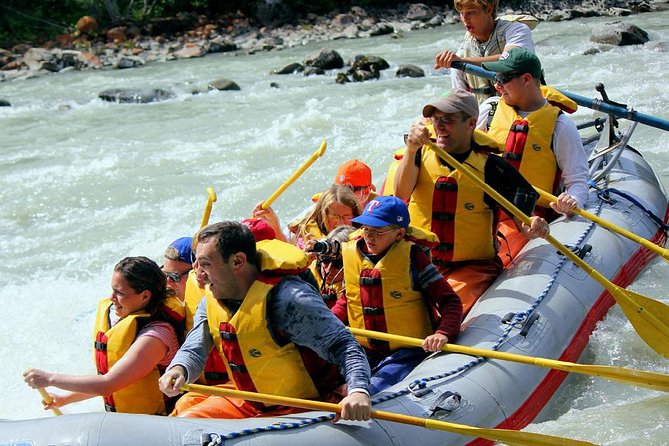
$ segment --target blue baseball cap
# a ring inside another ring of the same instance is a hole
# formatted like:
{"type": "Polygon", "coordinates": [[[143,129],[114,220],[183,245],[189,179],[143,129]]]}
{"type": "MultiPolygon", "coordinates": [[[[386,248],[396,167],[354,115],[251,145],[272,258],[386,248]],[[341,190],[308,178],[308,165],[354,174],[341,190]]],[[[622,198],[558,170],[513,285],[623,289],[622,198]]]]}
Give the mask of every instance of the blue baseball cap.
{"type": "Polygon", "coordinates": [[[396,225],[403,228],[407,228],[410,222],[410,217],[406,203],[400,199],[394,196],[379,196],[369,202],[361,215],[350,220],[351,222],[372,227],[381,227],[391,225],[396,225]]]}
{"type": "Polygon", "coordinates": [[[183,262],[188,264],[192,264],[192,237],[181,237],[171,243],[168,247],[165,252],[165,257],[169,259],[183,262]]]}

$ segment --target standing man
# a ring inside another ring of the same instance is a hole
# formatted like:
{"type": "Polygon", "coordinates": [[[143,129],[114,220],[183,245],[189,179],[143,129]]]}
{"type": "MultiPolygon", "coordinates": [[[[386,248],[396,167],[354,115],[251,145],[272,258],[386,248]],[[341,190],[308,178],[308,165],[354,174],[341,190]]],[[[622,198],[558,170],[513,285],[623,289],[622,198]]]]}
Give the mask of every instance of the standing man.
{"type": "MultiPolygon", "coordinates": [[[[408,202],[411,219],[414,225],[431,231],[437,235],[440,243],[432,250],[433,262],[462,301],[465,315],[502,270],[502,262],[498,255],[497,233],[499,205],[459,171],[446,163],[425,145],[429,140],[430,132],[422,122],[412,127],[406,139],[407,150],[399,165],[395,178],[395,195],[408,202]]],[[[486,183],[518,207],[527,215],[532,214],[537,196],[531,185],[507,162],[498,156],[492,155],[491,148],[498,146],[482,132],[475,130],[479,108],[475,96],[463,90],[453,90],[450,95],[443,97],[423,107],[423,116],[430,119],[436,135],[436,144],[474,172],[486,183]]],[[[528,238],[543,237],[549,233],[548,223],[540,217],[532,217],[530,226],[517,222],[520,230],[528,238]]]]}
{"type": "MultiPolygon", "coordinates": [[[[298,248],[278,240],[264,241],[260,249],[256,251],[256,242],[249,228],[237,222],[226,221],[205,227],[198,235],[197,254],[198,268],[204,271],[212,295],[200,301],[195,317],[195,325],[159,383],[162,391],[168,395],[177,395],[184,382],[194,382],[203,370],[206,357],[213,346],[217,347],[226,365],[232,386],[237,389],[298,398],[323,398],[340,383],[319,378],[316,372],[323,369],[315,355],[337,365],[348,386],[348,394],[340,403],[342,407],[341,418],[351,420],[368,420],[371,412],[369,393],[370,371],[363,349],[335,316],[328,310],[318,292],[311,286],[291,274],[306,267],[306,256],[298,248]]],[[[187,395],[181,398],[173,415],[192,417],[239,418],[269,416],[291,412],[284,408],[230,398],[212,396],[203,399],[198,395],[190,401],[187,395]]]]}
{"type": "MultiPolygon", "coordinates": [[[[445,50],[436,55],[434,68],[450,68],[453,61],[460,61],[480,66],[484,62],[496,61],[503,52],[515,47],[525,48],[530,51],[535,52],[530,28],[521,22],[495,19],[497,10],[498,0],[454,0],[454,7],[460,14],[460,18],[466,29],[466,34],[463,42],[457,52],[445,50]]],[[[460,70],[451,70],[452,89],[465,89],[475,94],[479,103],[492,96],[496,95],[494,84],[488,80],[464,72],[460,70]]]]}
{"type": "Polygon", "coordinates": [[[550,205],[557,212],[569,215],[574,207],[585,205],[588,195],[588,161],[576,125],[559,107],[550,103],[544,95],[560,104],[560,92],[540,85],[541,63],[536,55],[522,48],[514,48],[504,54],[495,62],[483,62],[484,68],[496,72],[496,87],[501,97],[487,133],[505,147],[503,157],[510,161],[531,184],[559,196],[557,202],[550,205]]]}

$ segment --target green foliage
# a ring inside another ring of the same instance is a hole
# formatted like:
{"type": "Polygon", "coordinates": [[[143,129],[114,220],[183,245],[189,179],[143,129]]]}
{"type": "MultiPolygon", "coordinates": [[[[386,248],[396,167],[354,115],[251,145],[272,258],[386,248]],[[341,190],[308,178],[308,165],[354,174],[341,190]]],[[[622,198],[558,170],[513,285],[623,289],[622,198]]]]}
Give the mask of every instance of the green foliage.
{"type": "MultiPolygon", "coordinates": [[[[117,21],[128,20],[136,20],[140,21],[152,18],[174,16],[179,13],[189,13],[205,14],[213,17],[239,11],[251,18],[259,5],[269,0],[252,0],[239,2],[238,0],[0,0],[0,46],[6,47],[18,42],[28,41],[38,43],[51,39],[59,34],[73,31],[77,20],[84,15],[90,15],[96,18],[102,27],[117,21]]],[[[378,8],[393,8],[408,1],[378,0],[278,0],[297,16],[309,13],[323,14],[334,11],[343,12],[354,6],[378,8]]],[[[443,1],[422,0],[428,4],[443,4],[443,1]]]]}
{"type": "Polygon", "coordinates": [[[58,34],[66,32],[75,24],[78,18],[89,13],[91,9],[91,0],[0,0],[0,45],[6,46],[23,41],[41,42],[58,34]]]}

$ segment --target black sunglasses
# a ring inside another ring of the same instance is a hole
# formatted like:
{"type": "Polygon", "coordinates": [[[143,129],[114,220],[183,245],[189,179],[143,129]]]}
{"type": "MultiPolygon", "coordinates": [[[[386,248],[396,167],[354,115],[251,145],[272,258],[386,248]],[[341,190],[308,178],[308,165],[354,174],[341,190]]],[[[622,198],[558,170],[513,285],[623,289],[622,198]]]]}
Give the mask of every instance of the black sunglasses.
{"type": "Polygon", "coordinates": [[[513,72],[509,72],[505,73],[496,73],[495,76],[495,82],[498,83],[505,84],[518,77],[522,76],[525,73],[513,72]]]}
{"type": "Polygon", "coordinates": [[[181,273],[175,272],[164,272],[164,273],[167,278],[175,283],[179,283],[183,277],[188,275],[190,271],[186,271],[181,273]]]}

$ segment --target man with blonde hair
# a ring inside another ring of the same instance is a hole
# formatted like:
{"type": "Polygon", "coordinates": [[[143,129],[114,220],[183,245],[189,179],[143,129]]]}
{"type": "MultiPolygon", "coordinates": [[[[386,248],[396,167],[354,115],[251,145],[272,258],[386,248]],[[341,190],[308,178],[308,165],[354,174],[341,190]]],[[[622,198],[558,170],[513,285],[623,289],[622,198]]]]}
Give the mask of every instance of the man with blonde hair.
{"type": "MultiPolygon", "coordinates": [[[[459,12],[461,20],[465,27],[466,33],[464,40],[457,52],[445,49],[436,55],[434,68],[450,68],[453,62],[459,61],[480,66],[484,62],[490,62],[497,61],[501,53],[515,47],[522,47],[534,53],[534,45],[531,34],[531,29],[524,23],[495,18],[498,4],[498,0],[454,0],[454,7],[459,12]]],[[[452,89],[464,89],[475,94],[479,103],[492,96],[496,95],[494,84],[487,80],[464,72],[460,70],[451,70],[452,89]]]]}

